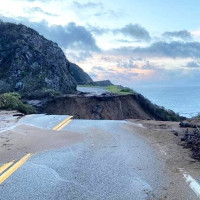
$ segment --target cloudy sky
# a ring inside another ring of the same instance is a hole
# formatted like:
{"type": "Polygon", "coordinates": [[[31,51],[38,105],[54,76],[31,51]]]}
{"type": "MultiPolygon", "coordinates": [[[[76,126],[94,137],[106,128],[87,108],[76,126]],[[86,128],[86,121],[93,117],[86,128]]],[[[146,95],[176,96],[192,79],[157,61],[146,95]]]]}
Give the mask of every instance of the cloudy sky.
{"type": "Polygon", "coordinates": [[[0,0],[0,18],[4,21],[10,21],[18,23],[22,23],[33,28],[46,37],[59,44],[65,53],[68,60],[77,64],[90,74],[94,80],[110,79],[114,84],[121,84],[132,87],[142,85],[146,86],[150,85],[163,86],[181,86],[200,85],[200,8],[200,1],[194,0],[107,0],[48,0],[0,0]]]}

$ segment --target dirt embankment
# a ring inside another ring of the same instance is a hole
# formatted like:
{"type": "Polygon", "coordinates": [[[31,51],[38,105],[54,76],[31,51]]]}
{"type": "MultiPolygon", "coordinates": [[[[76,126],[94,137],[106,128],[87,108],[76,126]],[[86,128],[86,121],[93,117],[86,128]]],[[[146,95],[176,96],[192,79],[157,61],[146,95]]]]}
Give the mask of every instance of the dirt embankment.
{"type": "Polygon", "coordinates": [[[18,112],[19,111],[11,111],[1,110],[0,113],[0,133],[5,131],[11,128],[16,125],[17,121],[23,116],[23,114],[18,112]]]}
{"type": "Polygon", "coordinates": [[[48,101],[42,105],[39,109],[39,113],[56,114],[65,114],[72,115],[76,118],[81,119],[108,119],[112,120],[133,119],[151,119],[167,121],[179,121],[181,118],[172,111],[168,111],[161,107],[154,105],[150,101],[139,94],[133,94],[131,95],[102,95],[98,96],[76,95],[68,95],[63,97],[59,97],[48,101]]]}
{"type": "Polygon", "coordinates": [[[138,134],[146,140],[151,144],[157,149],[158,149],[173,173],[180,173],[179,168],[183,168],[194,178],[200,182],[199,169],[200,171],[199,162],[197,159],[194,159],[192,151],[188,148],[185,148],[184,142],[180,140],[184,137],[187,128],[182,128],[179,126],[179,122],[171,122],[167,121],[165,122],[161,121],[149,120],[140,120],[134,119],[136,120],[128,120],[134,123],[129,125],[130,130],[136,129],[135,134],[138,134]],[[142,125],[140,126],[136,125],[138,124],[142,125]]]}
{"type": "Polygon", "coordinates": [[[180,123],[180,128],[181,126],[184,130],[185,128],[185,133],[181,140],[183,141],[183,146],[186,148],[190,149],[192,152],[192,154],[193,158],[198,159],[200,162],[200,119],[199,117],[196,117],[189,119],[180,123]]]}

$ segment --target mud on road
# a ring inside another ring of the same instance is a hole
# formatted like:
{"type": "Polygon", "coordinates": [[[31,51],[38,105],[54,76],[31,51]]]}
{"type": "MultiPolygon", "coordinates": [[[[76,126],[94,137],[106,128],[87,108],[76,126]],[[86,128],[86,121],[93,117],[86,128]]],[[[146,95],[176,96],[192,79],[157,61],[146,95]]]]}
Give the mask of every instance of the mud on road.
{"type": "MultiPolygon", "coordinates": [[[[19,116],[12,116],[14,113],[5,112],[1,117],[0,126],[2,127],[2,131],[0,134],[0,163],[5,163],[14,159],[18,159],[27,153],[34,153],[47,151],[51,149],[60,149],[61,147],[72,146],[74,144],[81,143],[86,144],[90,138],[96,139],[92,144],[91,148],[94,149],[95,144],[100,142],[102,137],[106,137],[105,143],[111,136],[106,132],[101,132],[106,128],[106,124],[112,134],[116,134],[119,128],[123,128],[123,134],[116,138],[118,142],[121,142],[122,138],[128,135],[132,138],[126,141],[127,143],[132,142],[138,144],[134,137],[141,138],[144,143],[150,144],[150,146],[157,155],[158,162],[164,163],[169,171],[169,175],[171,181],[168,185],[168,187],[163,187],[162,195],[160,199],[170,199],[168,200],[177,199],[184,199],[185,192],[189,188],[185,181],[182,173],[179,169],[183,169],[196,180],[199,181],[200,167],[199,162],[191,158],[192,152],[188,149],[184,149],[181,145],[181,139],[184,134],[184,129],[180,128],[178,122],[168,122],[149,120],[129,120],[123,121],[101,120],[100,121],[94,120],[74,120],[65,130],[57,132],[50,129],[44,128],[40,128],[30,124],[17,123],[19,116]],[[85,130],[84,134],[82,133],[83,129],[85,130]],[[97,128],[99,123],[100,129],[97,128]]],[[[131,157],[137,157],[136,151],[132,151],[131,157]]],[[[116,151],[117,146],[112,146],[112,152],[116,151]]],[[[141,154],[138,155],[138,159],[144,159],[141,154]]],[[[163,176],[166,177],[166,172],[162,172],[163,176]]],[[[162,171],[159,167],[154,170],[162,171]]],[[[121,146],[127,148],[126,143],[121,146]]],[[[158,179],[156,176],[151,179],[158,179]]],[[[28,117],[24,117],[27,122],[28,117]]],[[[146,149],[141,149],[142,153],[146,149]]],[[[149,168],[149,162],[146,167],[149,168]]],[[[153,154],[149,154],[150,158],[153,154]]],[[[147,173],[151,174],[151,170],[147,173]]],[[[194,192],[189,190],[191,194],[194,192]]],[[[196,199],[194,198],[186,198],[189,199],[196,199]]]]}
{"type": "Polygon", "coordinates": [[[180,173],[179,168],[183,168],[194,178],[200,182],[200,162],[192,158],[192,153],[190,149],[184,148],[183,144],[180,139],[184,136],[186,129],[182,128],[179,126],[179,122],[168,122],[149,120],[127,120],[134,123],[129,125],[130,130],[131,129],[137,129],[136,134],[139,134],[141,136],[154,146],[162,155],[162,156],[173,173],[180,173]],[[141,125],[136,127],[135,122],[140,124],[141,125]]]}

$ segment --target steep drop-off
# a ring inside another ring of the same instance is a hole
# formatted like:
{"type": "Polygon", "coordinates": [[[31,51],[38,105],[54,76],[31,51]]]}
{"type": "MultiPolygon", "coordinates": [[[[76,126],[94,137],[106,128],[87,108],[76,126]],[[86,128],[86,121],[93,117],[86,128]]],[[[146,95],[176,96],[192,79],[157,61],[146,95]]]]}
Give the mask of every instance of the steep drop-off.
{"type": "Polygon", "coordinates": [[[74,95],[69,95],[61,97],[56,98],[48,101],[39,108],[39,112],[43,113],[52,114],[59,114],[63,115],[65,114],[72,115],[76,118],[85,119],[109,119],[113,120],[132,119],[151,119],[169,121],[177,121],[181,119],[179,115],[176,114],[172,111],[168,111],[160,107],[153,104],[148,100],[139,94],[133,94],[131,95],[106,95],[96,96],[74,95]]]}

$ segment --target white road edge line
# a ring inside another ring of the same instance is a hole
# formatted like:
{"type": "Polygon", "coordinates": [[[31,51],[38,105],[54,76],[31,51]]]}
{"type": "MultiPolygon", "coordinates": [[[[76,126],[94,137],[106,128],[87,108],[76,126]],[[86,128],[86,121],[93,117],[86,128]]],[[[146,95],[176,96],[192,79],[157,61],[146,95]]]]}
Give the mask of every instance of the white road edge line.
{"type": "Polygon", "coordinates": [[[157,144],[159,148],[161,153],[165,155],[167,155],[167,154],[163,149],[160,144],[157,144]]]}
{"type": "Polygon", "coordinates": [[[200,199],[200,184],[186,172],[183,170],[185,169],[179,168],[180,172],[182,172],[184,177],[186,180],[186,182],[190,187],[196,194],[200,199]]]}
{"type": "Polygon", "coordinates": [[[162,154],[163,152],[166,156],[167,154],[163,149],[160,150],[162,154]]]}

